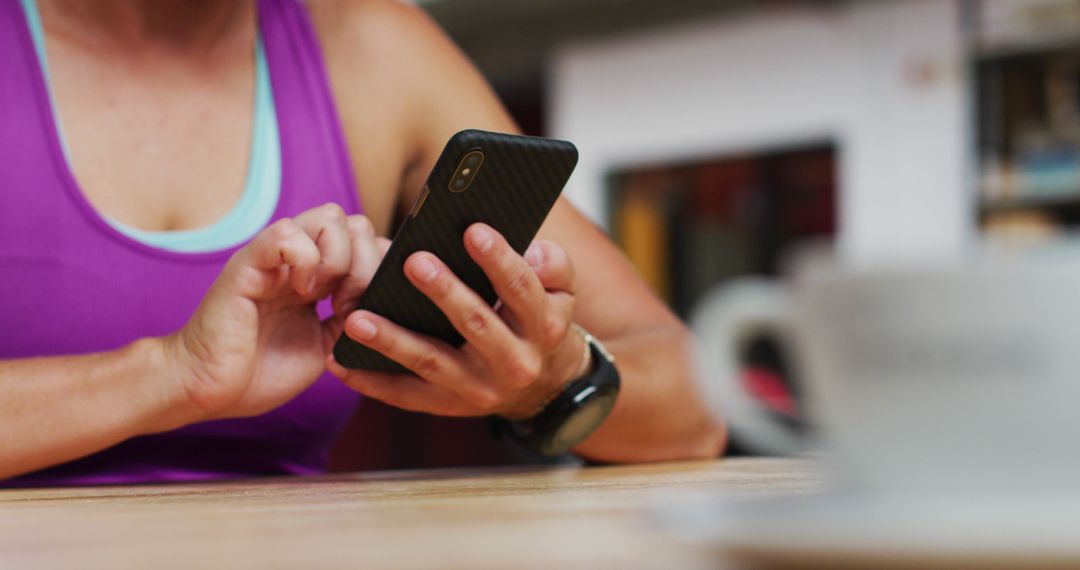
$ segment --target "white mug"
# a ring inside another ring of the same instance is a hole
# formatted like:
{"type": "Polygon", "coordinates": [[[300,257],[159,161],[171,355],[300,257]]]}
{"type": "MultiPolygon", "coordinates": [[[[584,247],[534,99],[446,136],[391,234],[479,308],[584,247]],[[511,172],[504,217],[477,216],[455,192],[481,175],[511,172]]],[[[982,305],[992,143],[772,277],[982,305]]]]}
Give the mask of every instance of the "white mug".
{"type": "MultiPolygon", "coordinates": [[[[710,317],[713,323],[726,319],[731,346],[718,346],[715,335],[701,355],[706,396],[716,410],[724,410],[722,380],[708,363],[716,354],[737,352],[737,338],[766,326],[788,339],[810,415],[843,478],[854,488],[876,491],[987,495],[1080,493],[1080,259],[1058,258],[1042,259],[980,259],[957,264],[853,267],[818,260],[801,266],[788,293],[780,287],[761,297],[762,306],[710,317]]],[[[704,336],[706,319],[695,319],[695,329],[704,336]]]]}

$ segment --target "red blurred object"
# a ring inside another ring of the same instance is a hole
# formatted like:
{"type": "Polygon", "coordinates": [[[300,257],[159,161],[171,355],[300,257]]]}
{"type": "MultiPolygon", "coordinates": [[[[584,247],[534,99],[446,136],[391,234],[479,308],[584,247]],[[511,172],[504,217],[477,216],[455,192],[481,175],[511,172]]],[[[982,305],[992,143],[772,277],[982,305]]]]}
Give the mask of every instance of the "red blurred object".
{"type": "Polygon", "coordinates": [[[772,411],[790,417],[797,417],[798,413],[794,396],[781,377],[773,370],[762,367],[747,367],[742,372],[742,382],[746,391],[772,411]]]}

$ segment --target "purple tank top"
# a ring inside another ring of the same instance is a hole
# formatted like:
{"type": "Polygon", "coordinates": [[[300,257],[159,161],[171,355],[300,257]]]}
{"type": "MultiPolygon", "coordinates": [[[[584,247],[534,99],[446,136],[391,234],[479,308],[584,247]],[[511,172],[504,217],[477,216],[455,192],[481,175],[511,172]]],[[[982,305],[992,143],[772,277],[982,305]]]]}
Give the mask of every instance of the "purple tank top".
{"type": "MultiPolygon", "coordinates": [[[[218,252],[191,254],[162,251],[135,241],[114,230],[86,200],[65,161],[41,71],[19,1],[0,0],[0,359],[84,353],[116,349],[141,337],[163,335],[182,327],[235,248],[218,252]]],[[[268,474],[303,474],[324,471],[329,446],[358,402],[359,396],[327,373],[298,397],[274,411],[255,418],[206,422],[166,433],[134,438],[91,456],[8,481],[7,485],[125,483],[211,479],[268,474]]],[[[274,220],[329,202],[338,202],[348,213],[359,213],[356,187],[317,41],[305,10],[296,0],[258,0],[258,15],[271,77],[281,143],[281,192],[274,220]]],[[[123,157],[117,157],[116,168],[124,168],[123,157]]]]}

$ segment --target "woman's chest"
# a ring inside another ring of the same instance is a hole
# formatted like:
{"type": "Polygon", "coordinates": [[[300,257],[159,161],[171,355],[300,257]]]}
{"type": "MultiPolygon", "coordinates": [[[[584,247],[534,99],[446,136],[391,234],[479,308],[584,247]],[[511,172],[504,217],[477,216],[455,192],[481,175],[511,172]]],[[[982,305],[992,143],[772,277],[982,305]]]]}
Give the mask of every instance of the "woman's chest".
{"type": "MultiPolygon", "coordinates": [[[[76,94],[73,90],[57,90],[58,112],[67,144],[72,170],[86,198],[105,216],[133,227],[155,231],[197,228],[210,225],[228,213],[242,195],[251,165],[253,120],[250,97],[238,97],[234,90],[189,83],[169,94],[142,78],[127,82],[105,82],[76,94]]],[[[410,170],[406,129],[388,94],[377,92],[358,97],[340,97],[336,102],[350,162],[365,215],[371,218],[380,235],[388,234],[400,208],[400,195],[408,193],[405,179],[410,170]]]]}
{"type": "Polygon", "coordinates": [[[225,214],[239,198],[243,190],[251,144],[253,95],[251,70],[235,66],[229,73],[215,70],[206,77],[172,61],[163,61],[155,72],[128,68],[92,55],[73,53],[56,44],[51,69],[54,111],[66,148],[69,165],[86,198],[105,216],[130,226],[151,231],[186,229],[207,226],[225,214]]]}

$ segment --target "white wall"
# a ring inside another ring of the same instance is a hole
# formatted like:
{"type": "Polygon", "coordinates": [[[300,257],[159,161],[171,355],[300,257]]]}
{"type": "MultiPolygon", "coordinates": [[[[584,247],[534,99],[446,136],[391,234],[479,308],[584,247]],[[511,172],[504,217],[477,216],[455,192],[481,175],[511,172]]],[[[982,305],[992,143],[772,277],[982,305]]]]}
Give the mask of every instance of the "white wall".
{"type": "Polygon", "coordinates": [[[776,12],[705,22],[637,35],[565,46],[553,57],[551,98],[551,134],[574,141],[581,150],[581,163],[566,192],[589,215],[603,224],[605,176],[614,169],[631,164],[686,160],[832,137],[839,145],[841,164],[841,251],[852,259],[953,254],[964,248],[974,231],[973,194],[969,177],[966,80],[962,71],[963,47],[958,8],[953,0],[895,0],[776,12]]]}

